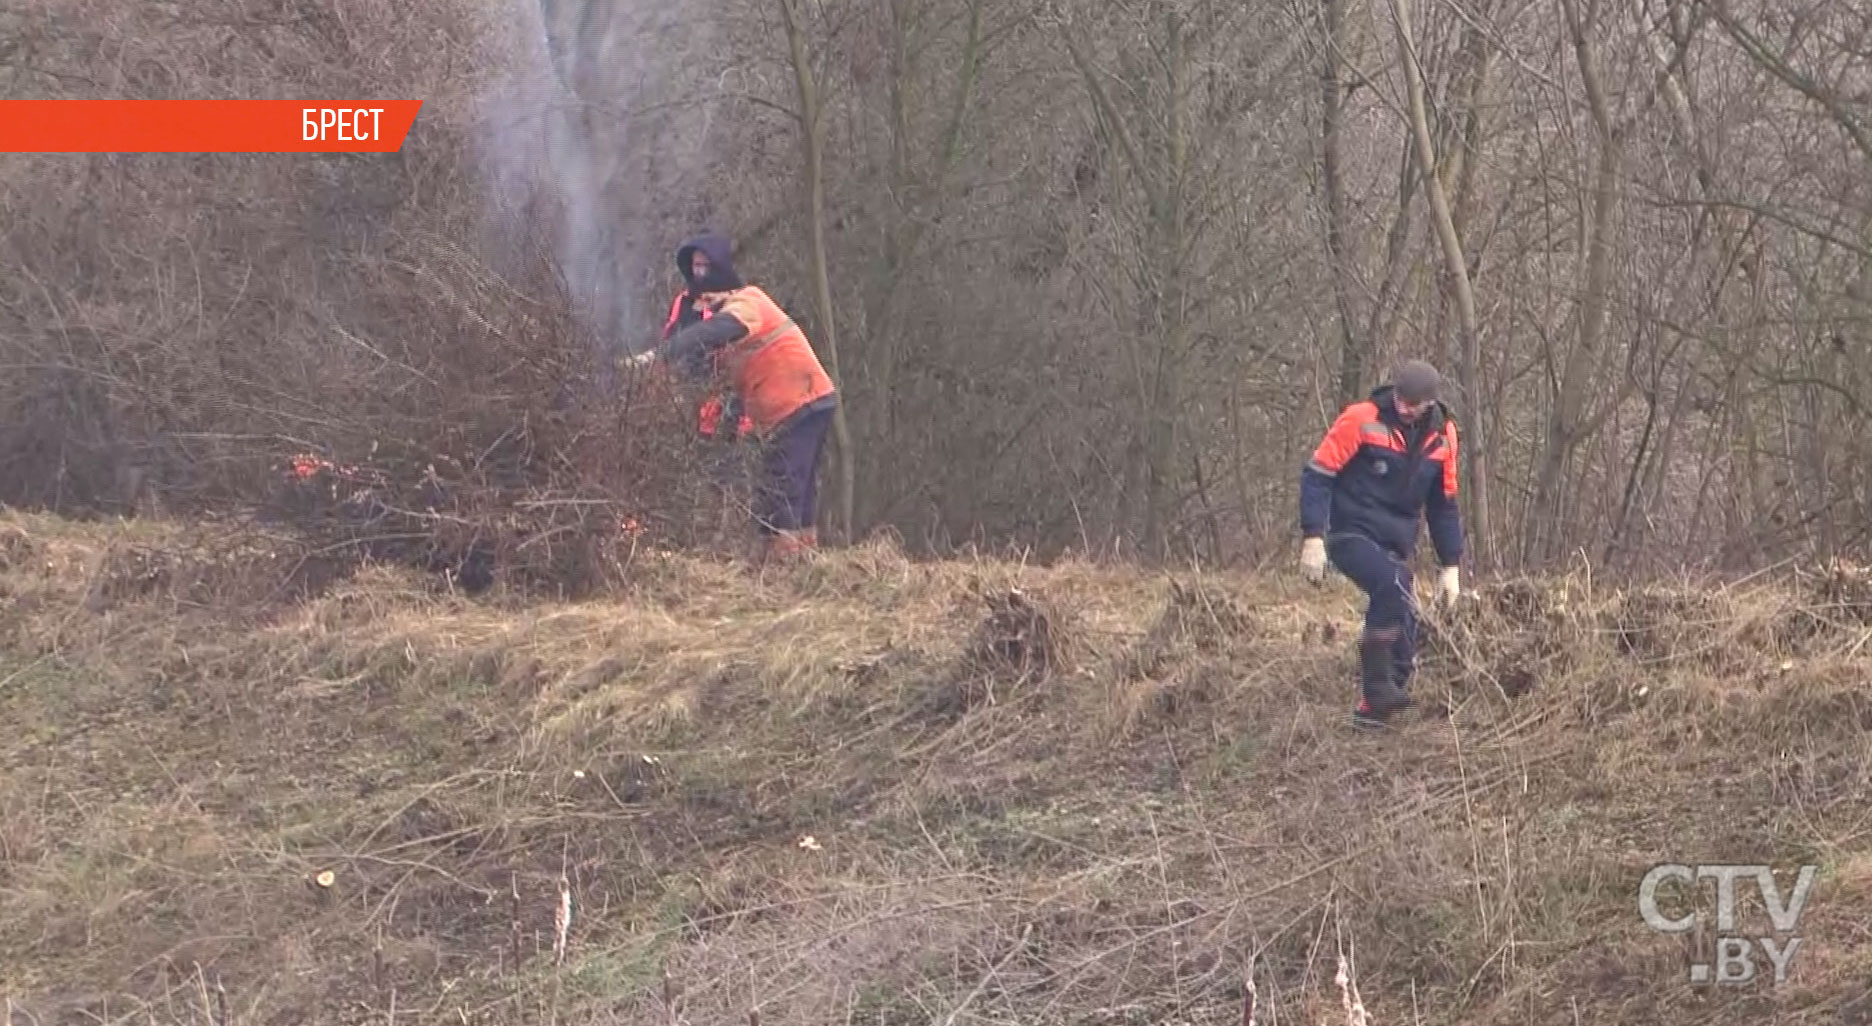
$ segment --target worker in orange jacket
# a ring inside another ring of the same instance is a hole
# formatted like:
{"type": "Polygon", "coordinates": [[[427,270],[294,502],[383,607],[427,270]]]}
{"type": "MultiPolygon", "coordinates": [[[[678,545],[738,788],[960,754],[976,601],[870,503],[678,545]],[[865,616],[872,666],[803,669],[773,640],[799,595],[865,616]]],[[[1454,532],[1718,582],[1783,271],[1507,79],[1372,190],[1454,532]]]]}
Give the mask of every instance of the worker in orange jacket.
{"type": "Polygon", "coordinates": [[[1353,714],[1353,725],[1366,729],[1384,728],[1393,714],[1412,705],[1408,686],[1414,670],[1418,627],[1412,561],[1426,521],[1441,571],[1437,580],[1439,600],[1452,604],[1458,597],[1464,534],[1458,503],[1458,432],[1453,414],[1439,399],[1440,373],[1424,360],[1406,360],[1394,370],[1391,382],[1341,410],[1302,469],[1300,484],[1301,570],[1307,579],[1320,584],[1330,563],[1369,596],[1359,648],[1360,700],[1353,714]]]}
{"type": "Polygon", "coordinates": [[[641,368],[656,360],[691,371],[699,358],[712,358],[714,374],[739,396],[761,449],[761,474],[756,488],[754,517],[764,541],[763,556],[794,556],[817,546],[817,471],[826,435],[838,405],[837,391],[802,330],[764,290],[744,282],[733,267],[731,239],[707,233],[683,243],[677,251],[678,266],[685,269],[703,319],[675,331],[658,346],[631,358],[630,363],[641,368]]]}

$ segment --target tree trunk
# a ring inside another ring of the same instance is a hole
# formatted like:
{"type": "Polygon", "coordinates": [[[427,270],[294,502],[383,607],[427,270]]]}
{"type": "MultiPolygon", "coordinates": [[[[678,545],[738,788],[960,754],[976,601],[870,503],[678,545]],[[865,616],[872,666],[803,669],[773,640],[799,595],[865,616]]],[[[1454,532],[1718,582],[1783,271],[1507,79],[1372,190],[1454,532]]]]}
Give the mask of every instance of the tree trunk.
{"type": "MultiPolygon", "coordinates": [[[[825,230],[823,157],[824,127],[823,111],[805,37],[792,0],[779,0],[798,94],[811,228],[810,257],[817,314],[817,347],[824,355],[828,372],[843,394],[844,388],[839,369],[834,303],[829,280],[829,266],[825,230]]],[[[847,543],[853,540],[855,487],[855,455],[844,402],[840,403],[834,414],[833,429],[836,457],[836,485],[837,529],[847,543]]]]}
{"type": "Polygon", "coordinates": [[[1188,322],[1186,306],[1185,257],[1186,188],[1188,165],[1187,116],[1184,107],[1187,29],[1180,14],[1173,10],[1165,13],[1168,89],[1167,180],[1154,213],[1160,256],[1156,262],[1161,282],[1154,292],[1155,320],[1160,339],[1148,412],[1146,521],[1142,545],[1152,559],[1165,556],[1166,524],[1171,515],[1170,505],[1178,490],[1179,427],[1182,414],[1182,362],[1187,348],[1188,322]]]}
{"type": "Polygon", "coordinates": [[[1599,150],[1591,196],[1591,223],[1585,258],[1585,279],[1581,287],[1578,340],[1567,355],[1548,423],[1535,484],[1530,535],[1526,551],[1535,562],[1554,558],[1571,546],[1564,520],[1568,499],[1563,493],[1571,458],[1587,435],[1586,412],[1588,389],[1598,369],[1610,291],[1611,234],[1622,151],[1622,130],[1614,127],[1591,44],[1574,0],[1561,0],[1599,143],[1599,150]]]}
{"type": "Polygon", "coordinates": [[[1110,97],[1083,46],[1069,27],[1060,33],[1069,55],[1080,72],[1096,109],[1115,137],[1124,159],[1137,177],[1147,203],[1148,214],[1141,232],[1146,264],[1139,278],[1143,293],[1138,310],[1139,336],[1155,346],[1137,359],[1138,384],[1135,441],[1126,474],[1127,499],[1134,487],[1143,490],[1141,548],[1151,559],[1162,555],[1171,504],[1178,499],[1180,430],[1187,412],[1183,408],[1183,364],[1187,356],[1190,324],[1187,293],[1189,204],[1188,191],[1192,141],[1188,127],[1187,94],[1190,59],[1187,51],[1192,31],[1173,7],[1164,11],[1164,51],[1156,65],[1164,75],[1162,107],[1143,119],[1128,119],[1110,97]],[[1149,137],[1155,145],[1148,152],[1130,127],[1133,121],[1154,122],[1162,134],[1149,137]]]}
{"type": "MultiPolygon", "coordinates": [[[[909,64],[909,16],[904,6],[910,0],[891,0],[890,173],[891,196],[897,200],[887,206],[893,216],[885,231],[881,278],[862,341],[871,392],[867,442],[888,447],[897,430],[896,395],[903,348],[899,325],[904,284],[933,222],[933,207],[942,202],[961,153],[962,140],[979,79],[984,47],[983,0],[969,0],[962,57],[933,166],[920,170],[912,165],[910,101],[906,91],[913,71],[909,64]]],[[[866,485],[860,526],[868,530],[879,518],[875,474],[866,485]]],[[[892,460],[872,454],[869,465],[880,470],[892,465],[892,460]]]]}
{"type": "Polygon", "coordinates": [[[1416,192],[1417,159],[1414,135],[1407,133],[1400,154],[1397,188],[1397,214],[1387,235],[1385,275],[1367,321],[1365,336],[1371,353],[1376,354],[1387,351],[1395,330],[1394,301],[1403,289],[1410,267],[1410,240],[1413,230],[1414,196],[1416,192]]]}
{"type": "MultiPolygon", "coordinates": [[[[1450,206],[1439,175],[1426,108],[1423,74],[1412,37],[1409,0],[1392,0],[1396,32],[1406,72],[1409,102],[1410,127],[1416,141],[1420,177],[1427,191],[1447,273],[1456,298],[1465,352],[1479,351],[1479,331],[1474,299],[1462,245],[1454,224],[1450,206]]],[[[1486,562],[1489,557],[1487,534],[1480,532],[1470,532],[1475,536],[1476,560],[1486,562]]],[[[1480,410],[1469,411],[1475,423],[1481,422],[1480,410]]]]}
{"type": "MultiPolygon", "coordinates": [[[[1478,331],[1461,332],[1453,347],[1462,414],[1469,415],[1458,422],[1467,435],[1459,440],[1461,485],[1469,499],[1468,506],[1472,519],[1472,536],[1478,539],[1476,565],[1487,568],[1492,536],[1490,483],[1493,460],[1493,433],[1484,430],[1481,416],[1481,352],[1478,331]]],[[[1452,220],[1458,239],[1467,237],[1470,214],[1475,202],[1475,184],[1481,140],[1482,102],[1492,63],[1487,34],[1478,26],[1467,29],[1465,66],[1469,75],[1461,150],[1452,220]]]]}
{"type": "Polygon", "coordinates": [[[1326,243],[1341,331],[1340,363],[1336,398],[1341,406],[1357,400],[1362,393],[1371,345],[1370,338],[1361,339],[1356,329],[1351,294],[1352,261],[1346,252],[1346,201],[1341,169],[1342,159],[1341,125],[1344,97],[1339,68],[1344,41],[1344,0],[1320,0],[1324,24],[1324,43],[1321,70],[1322,135],[1321,172],[1326,214],[1326,243]]]}

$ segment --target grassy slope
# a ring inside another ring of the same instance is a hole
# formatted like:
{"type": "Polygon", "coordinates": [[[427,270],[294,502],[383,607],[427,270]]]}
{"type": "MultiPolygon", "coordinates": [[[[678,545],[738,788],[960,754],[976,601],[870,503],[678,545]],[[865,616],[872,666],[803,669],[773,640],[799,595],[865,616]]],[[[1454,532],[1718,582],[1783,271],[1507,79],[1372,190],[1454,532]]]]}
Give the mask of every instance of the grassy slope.
{"type": "Polygon", "coordinates": [[[1358,604],[1351,588],[1070,566],[912,565],[885,548],[857,549],[764,581],[706,561],[642,555],[633,592],[612,602],[565,605],[451,598],[416,578],[372,570],[303,605],[260,616],[266,552],[197,525],[74,525],[14,515],[0,523],[0,977],[15,1023],[745,1023],[964,1023],[1241,1022],[1243,982],[1251,965],[1263,1024],[1345,1022],[1334,974],[1343,952],[1376,1023],[1738,1023],[1825,1021],[1872,976],[1868,789],[1872,602],[1842,607],[1811,582],[1721,592],[1594,593],[1585,579],[1489,588],[1440,632],[1418,689],[1453,718],[1419,717],[1394,738],[1354,736],[1346,729],[1358,604]],[[1788,986],[1693,989],[1685,979],[1698,938],[1648,933],[1634,904],[1639,876],[1654,861],[1803,862],[1822,863],[1788,986]],[[562,880],[576,909],[562,961],[553,952],[562,880]]]}

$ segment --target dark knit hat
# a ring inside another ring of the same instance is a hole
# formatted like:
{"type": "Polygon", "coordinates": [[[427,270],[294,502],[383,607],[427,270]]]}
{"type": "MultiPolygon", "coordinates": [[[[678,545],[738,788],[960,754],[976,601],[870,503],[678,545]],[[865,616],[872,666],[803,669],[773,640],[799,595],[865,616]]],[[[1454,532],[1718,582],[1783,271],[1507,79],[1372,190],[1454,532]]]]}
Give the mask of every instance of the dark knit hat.
{"type": "Polygon", "coordinates": [[[1391,383],[1397,396],[1405,402],[1415,404],[1439,398],[1440,373],[1428,362],[1416,358],[1400,363],[1394,371],[1391,383]]]}

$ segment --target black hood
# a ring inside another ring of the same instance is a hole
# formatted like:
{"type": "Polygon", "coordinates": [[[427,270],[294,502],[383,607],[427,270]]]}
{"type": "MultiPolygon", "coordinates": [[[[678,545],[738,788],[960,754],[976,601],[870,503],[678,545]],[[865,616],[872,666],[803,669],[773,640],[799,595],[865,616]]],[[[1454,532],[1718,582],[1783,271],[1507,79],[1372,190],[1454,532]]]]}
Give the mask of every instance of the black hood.
{"type": "Polygon", "coordinates": [[[732,257],[732,240],[725,236],[712,233],[705,233],[683,243],[677,250],[676,259],[679,271],[693,293],[734,291],[745,285],[734,268],[732,257]],[[692,254],[698,250],[705,254],[711,263],[709,272],[702,281],[692,280],[690,275],[692,254]]]}

